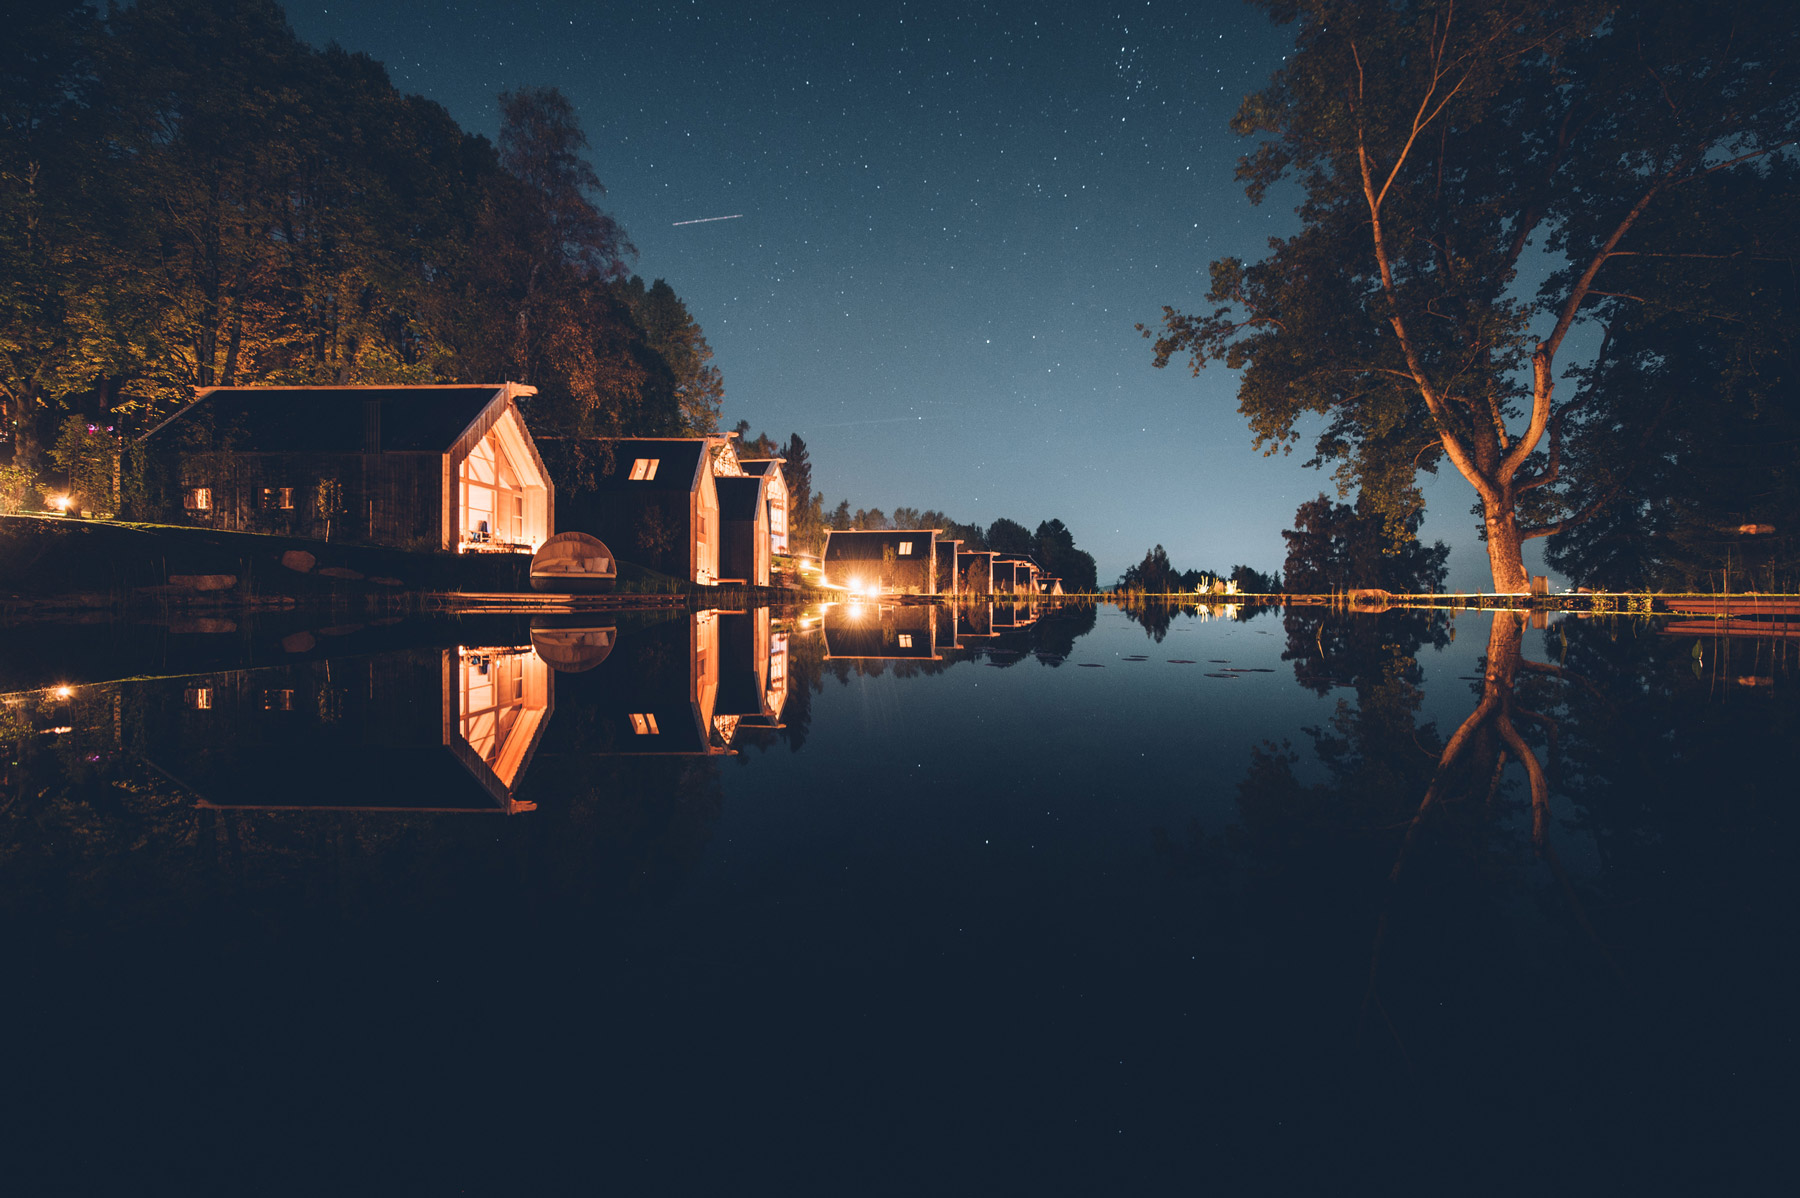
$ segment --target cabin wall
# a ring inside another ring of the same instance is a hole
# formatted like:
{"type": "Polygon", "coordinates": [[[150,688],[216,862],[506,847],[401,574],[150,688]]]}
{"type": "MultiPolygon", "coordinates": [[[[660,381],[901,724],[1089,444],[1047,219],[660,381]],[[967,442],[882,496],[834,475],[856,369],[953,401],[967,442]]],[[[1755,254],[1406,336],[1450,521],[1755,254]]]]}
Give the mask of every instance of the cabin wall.
{"type": "Polygon", "coordinates": [[[180,451],[147,467],[131,514],[138,518],[175,524],[345,542],[379,544],[408,549],[428,549],[441,547],[443,457],[435,454],[285,453],[239,453],[220,451],[180,451]],[[211,507],[199,511],[187,505],[193,488],[206,488],[211,507]]]}
{"type": "Polygon", "coordinates": [[[853,588],[874,586],[891,593],[936,594],[936,538],[934,532],[900,531],[892,532],[854,532],[832,532],[827,539],[822,565],[824,583],[829,586],[853,588]],[[913,542],[913,553],[902,555],[899,551],[902,541],[913,542]]]}

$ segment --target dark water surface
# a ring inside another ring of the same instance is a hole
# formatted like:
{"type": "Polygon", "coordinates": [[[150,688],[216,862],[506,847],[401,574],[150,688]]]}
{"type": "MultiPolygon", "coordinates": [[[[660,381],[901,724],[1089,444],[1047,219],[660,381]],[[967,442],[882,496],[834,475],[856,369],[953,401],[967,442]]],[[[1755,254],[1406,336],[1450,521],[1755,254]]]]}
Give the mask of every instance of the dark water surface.
{"type": "Polygon", "coordinates": [[[32,1192],[514,1192],[1079,1193],[1743,1190],[1793,1173],[1799,645],[1771,637],[1698,635],[1649,621],[1566,618],[1535,629],[1514,615],[997,607],[962,611],[866,606],[809,611],[444,619],[401,624],[91,625],[0,629],[0,941],[8,1170],[32,1192]]]}

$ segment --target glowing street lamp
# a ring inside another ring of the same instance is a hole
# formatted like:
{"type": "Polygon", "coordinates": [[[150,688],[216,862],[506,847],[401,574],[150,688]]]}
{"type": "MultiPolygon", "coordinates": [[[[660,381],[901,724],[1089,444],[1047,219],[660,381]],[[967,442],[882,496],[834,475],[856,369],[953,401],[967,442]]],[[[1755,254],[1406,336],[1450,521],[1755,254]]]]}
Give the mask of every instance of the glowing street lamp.
{"type": "Polygon", "coordinates": [[[57,509],[59,513],[66,514],[71,504],[71,498],[67,495],[59,495],[50,500],[51,506],[57,509]]]}

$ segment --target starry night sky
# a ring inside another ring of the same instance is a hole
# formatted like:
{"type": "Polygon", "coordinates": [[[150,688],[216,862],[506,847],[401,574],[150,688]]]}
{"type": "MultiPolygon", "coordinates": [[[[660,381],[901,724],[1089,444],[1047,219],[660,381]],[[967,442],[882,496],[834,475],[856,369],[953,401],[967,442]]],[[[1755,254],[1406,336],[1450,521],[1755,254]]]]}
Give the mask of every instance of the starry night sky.
{"type": "MultiPolygon", "coordinates": [[[[1252,207],[1232,177],[1244,146],[1227,127],[1236,106],[1280,65],[1290,34],[1239,2],[786,4],[779,15],[712,0],[630,4],[293,0],[286,8],[297,33],[316,46],[335,42],[383,61],[397,86],[441,102],[466,129],[494,137],[499,91],[555,85],[576,104],[611,211],[638,246],[637,274],[668,279],[705,329],[726,383],[724,422],[806,439],[827,505],[936,507],[963,521],[1062,519],[1097,560],[1103,585],[1160,541],[1180,568],[1281,567],[1282,538],[1298,504],[1331,486],[1327,475],[1253,452],[1229,372],[1212,367],[1196,381],[1178,364],[1157,372],[1133,324],[1156,324],[1163,304],[1199,307],[1212,258],[1261,255],[1268,237],[1292,230],[1292,195],[1252,207]]],[[[1451,586],[1482,587],[1488,577],[1465,482],[1451,475],[1431,486],[1424,536],[1452,542],[1451,586]]]]}

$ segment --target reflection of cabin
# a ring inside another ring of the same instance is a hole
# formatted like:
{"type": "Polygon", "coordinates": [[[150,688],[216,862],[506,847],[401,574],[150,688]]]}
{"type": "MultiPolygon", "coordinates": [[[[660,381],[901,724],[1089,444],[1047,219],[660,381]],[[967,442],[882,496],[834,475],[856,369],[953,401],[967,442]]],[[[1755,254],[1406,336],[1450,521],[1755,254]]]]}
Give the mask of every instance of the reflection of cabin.
{"type": "Polygon", "coordinates": [[[957,552],[958,590],[959,594],[975,596],[989,595],[993,594],[993,563],[995,555],[988,551],[962,551],[957,552]]]}
{"type": "Polygon", "coordinates": [[[610,442],[611,466],[606,465],[607,443],[598,439],[545,437],[540,443],[552,477],[558,481],[559,524],[564,529],[588,533],[607,543],[620,558],[690,581],[711,584],[720,577],[721,520],[716,478],[742,475],[727,437],[631,439],[610,442]]]}
{"type": "Polygon", "coordinates": [[[936,605],[909,605],[852,602],[827,604],[822,619],[826,659],[847,658],[897,660],[938,660],[936,637],[936,605]]]}
{"type": "Polygon", "coordinates": [[[823,559],[824,585],[849,589],[856,593],[895,593],[936,594],[936,541],[938,530],[828,530],[823,559]]]}
{"type": "Polygon", "coordinates": [[[151,764],[198,796],[203,807],[276,810],[518,813],[536,806],[514,797],[554,711],[554,688],[547,665],[528,647],[503,646],[399,652],[189,678],[174,693],[184,701],[145,705],[151,764]]]}
{"type": "MultiPolygon", "coordinates": [[[[704,755],[727,753],[739,718],[719,711],[721,684],[720,623],[718,612],[703,611],[620,630],[603,659],[577,672],[559,673],[557,699],[563,714],[546,739],[545,753],[637,756],[704,755]]],[[[591,617],[544,617],[534,621],[533,638],[565,621],[591,617]]]]}
{"type": "Polygon", "coordinates": [[[714,722],[727,717],[740,726],[780,728],[780,715],[786,701],[787,671],[785,634],[773,633],[770,609],[764,606],[747,611],[718,613],[719,683],[714,722]]]}
{"type": "Polygon", "coordinates": [[[789,550],[789,519],[790,495],[783,468],[784,458],[754,459],[740,459],[738,464],[747,476],[763,478],[766,482],[765,499],[768,509],[769,546],[773,553],[786,554],[789,550]]]}
{"type": "Polygon", "coordinates": [[[996,634],[1023,628],[1035,622],[1038,616],[1038,609],[1035,602],[1021,601],[1017,602],[996,602],[992,608],[992,629],[996,634]]]}
{"type": "Polygon", "coordinates": [[[934,564],[936,583],[936,594],[953,596],[959,593],[957,563],[960,547],[962,543],[960,539],[940,539],[936,541],[934,564]]]}
{"type": "Polygon", "coordinates": [[[993,625],[994,605],[990,602],[964,602],[957,603],[957,648],[977,647],[968,642],[989,640],[996,635],[993,625]]]}
{"type": "Polygon", "coordinates": [[[469,551],[534,551],[554,529],[554,490],[516,404],[536,389],[512,383],[454,386],[224,387],[201,389],[195,400],[141,438],[150,456],[146,498],[152,518],[224,529],[375,543],[406,548],[469,551]]]}
{"type": "Polygon", "coordinates": [[[715,484],[718,495],[721,529],[719,578],[757,586],[768,586],[770,577],[771,538],[764,477],[717,477],[715,484]]]}

